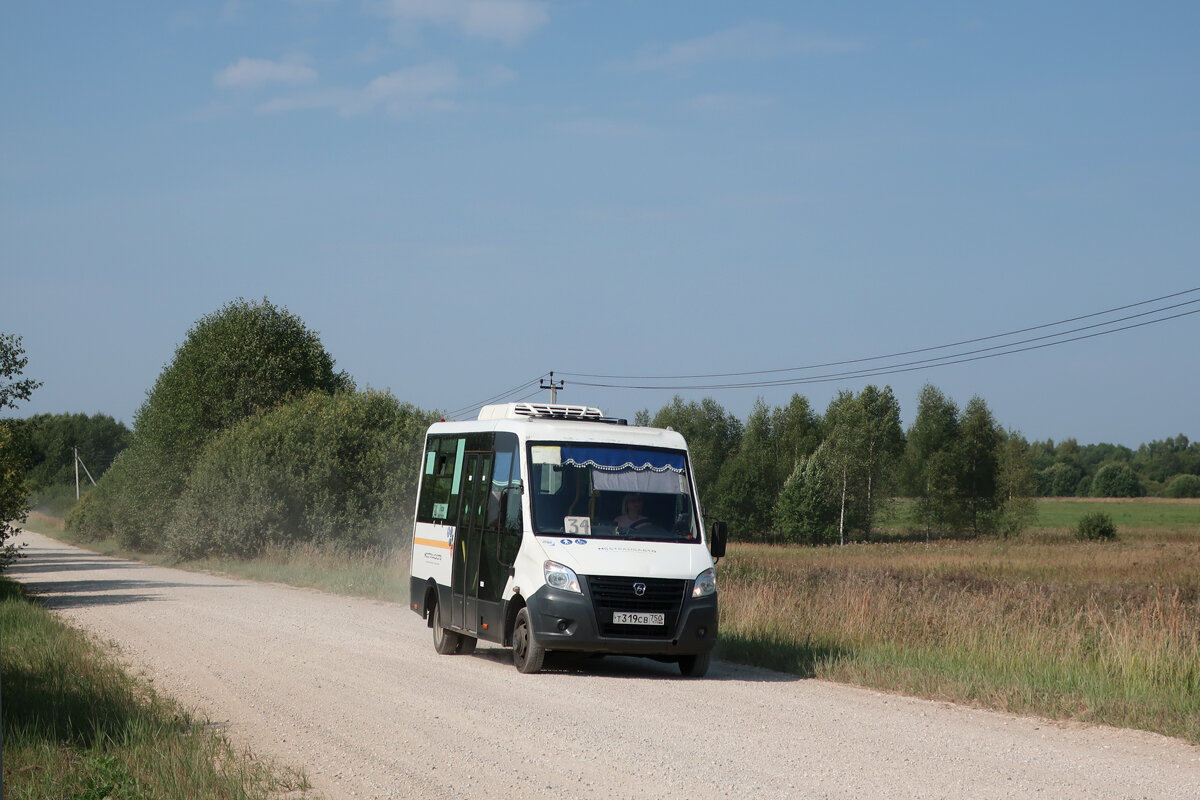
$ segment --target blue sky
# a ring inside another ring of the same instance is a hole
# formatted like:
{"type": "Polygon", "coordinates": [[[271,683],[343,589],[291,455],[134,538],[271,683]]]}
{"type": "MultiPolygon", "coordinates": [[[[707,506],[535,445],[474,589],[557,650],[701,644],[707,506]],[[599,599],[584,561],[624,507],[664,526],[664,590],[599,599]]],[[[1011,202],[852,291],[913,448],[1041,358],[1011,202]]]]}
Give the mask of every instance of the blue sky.
{"type": "MultiPolygon", "coordinates": [[[[0,25],[0,330],[23,336],[30,376],[45,383],[16,413],[103,412],[128,422],[194,321],[236,298],[268,299],[300,316],[356,381],[426,408],[456,411],[553,372],[568,381],[559,401],[598,405],[616,416],[710,395],[743,420],[757,398],[781,406],[797,391],[822,411],[836,391],[890,383],[910,424],[921,385],[932,382],[961,405],[980,394],[1001,423],[1030,437],[1136,444],[1181,433],[1200,439],[1200,314],[986,360],[790,386],[690,389],[752,378],[609,380],[579,375],[709,375],[783,369],[922,349],[1055,322],[1200,287],[1200,7],[1193,3],[861,3],[470,0],[235,0],[223,3],[4,3],[0,25]],[[656,389],[600,388],[583,383],[654,384],[656,389]]],[[[830,369],[767,375],[803,379],[830,369]]]]}

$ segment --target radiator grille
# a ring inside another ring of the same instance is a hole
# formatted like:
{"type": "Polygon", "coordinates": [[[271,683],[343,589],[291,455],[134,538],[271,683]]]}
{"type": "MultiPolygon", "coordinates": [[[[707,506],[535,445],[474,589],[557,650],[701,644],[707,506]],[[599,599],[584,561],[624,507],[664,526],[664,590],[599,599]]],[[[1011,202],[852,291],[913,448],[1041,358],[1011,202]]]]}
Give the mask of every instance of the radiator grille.
{"type": "Polygon", "coordinates": [[[599,631],[604,636],[669,639],[673,638],[679,619],[685,593],[691,581],[675,579],[653,579],[629,577],[587,576],[586,580],[592,599],[599,631]],[[659,612],[665,615],[665,626],[627,625],[614,625],[612,621],[614,611],[649,613],[659,612]],[[645,592],[639,597],[635,591],[634,584],[645,584],[645,592]]]}

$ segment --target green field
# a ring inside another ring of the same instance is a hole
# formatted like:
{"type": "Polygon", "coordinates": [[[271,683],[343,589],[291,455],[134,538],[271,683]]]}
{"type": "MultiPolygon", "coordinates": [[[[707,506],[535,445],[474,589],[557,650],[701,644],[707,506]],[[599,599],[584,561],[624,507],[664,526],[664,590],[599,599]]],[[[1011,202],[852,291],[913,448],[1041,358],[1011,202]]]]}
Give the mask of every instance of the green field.
{"type": "Polygon", "coordinates": [[[1188,537],[1200,531],[1200,500],[1174,500],[1155,498],[1121,499],[1070,498],[1041,499],[1038,503],[1038,518],[1030,532],[1063,530],[1074,527],[1082,516],[1091,513],[1104,513],[1109,515],[1118,527],[1131,534],[1141,535],[1145,533],[1158,537],[1170,537],[1178,534],[1188,537]]]}

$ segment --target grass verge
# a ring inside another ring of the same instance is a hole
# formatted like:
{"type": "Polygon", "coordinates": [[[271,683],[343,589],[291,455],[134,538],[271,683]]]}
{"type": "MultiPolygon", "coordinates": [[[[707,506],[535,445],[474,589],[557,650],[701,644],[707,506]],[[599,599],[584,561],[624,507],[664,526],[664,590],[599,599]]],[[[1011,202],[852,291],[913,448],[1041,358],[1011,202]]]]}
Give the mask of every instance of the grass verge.
{"type": "Polygon", "coordinates": [[[0,577],[0,661],[2,672],[3,775],[5,796],[14,800],[61,798],[104,800],[203,798],[239,800],[310,796],[304,775],[259,760],[248,752],[237,750],[221,733],[193,719],[173,702],[129,675],[99,646],[26,598],[19,584],[0,577]]]}

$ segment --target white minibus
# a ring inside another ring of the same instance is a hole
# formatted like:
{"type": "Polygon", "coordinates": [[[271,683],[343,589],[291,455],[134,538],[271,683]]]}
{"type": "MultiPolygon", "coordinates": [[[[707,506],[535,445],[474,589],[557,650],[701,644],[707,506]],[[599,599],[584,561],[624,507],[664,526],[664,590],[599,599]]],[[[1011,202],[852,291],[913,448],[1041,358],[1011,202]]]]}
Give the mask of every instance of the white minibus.
{"type": "Polygon", "coordinates": [[[483,407],[476,420],[434,423],[427,432],[414,520],[411,562],[411,607],[432,627],[435,649],[442,654],[473,652],[479,639],[512,647],[514,664],[523,674],[540,671],[547,651],[636,655],[677,663],[684,676],[702,676],[707,671],[718,631],[718,597],[714,560],[725,553],[725,525],[716,522],[706,532],[684,437],[672,430],[628,425],[592,407],[541,403],[513,403],[483,407]]]}

